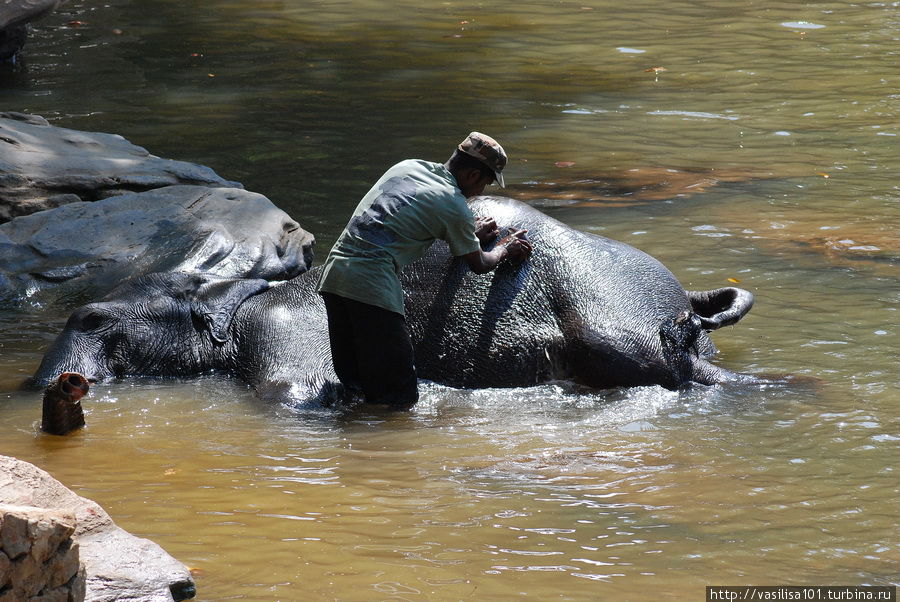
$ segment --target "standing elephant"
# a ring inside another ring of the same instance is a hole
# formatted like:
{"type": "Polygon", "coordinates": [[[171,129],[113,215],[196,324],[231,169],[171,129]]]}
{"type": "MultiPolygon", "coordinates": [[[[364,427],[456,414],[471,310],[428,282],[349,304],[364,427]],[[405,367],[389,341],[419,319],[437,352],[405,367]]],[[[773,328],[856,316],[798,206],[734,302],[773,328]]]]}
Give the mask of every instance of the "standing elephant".
{"type": "MultiPolygon", "coordinates": [[[[406,294],[407,320],[414,340],[418,377],[449,385],[468,388],[525,386],[565,378],[593,388],[652,385],[675,389],[694,383],[708,384],[752,378],[726,371],[706,360],[716,351],[706,331],[738,321],[752,306],[751,294],[735,287],[697,293],[687,292],[659,261],[626,244],[573,229],[526,205],[509,199],[483,196],[470,201],[474,214],[493,216],[498,224],[526,228],[535,248],[532,257],[521,265],[507,264],[488,274],[476,275],[461,260],[451,256],[443,243],[435,244],[427,256],[403,270],[402,279],[406,294]]],[[[213,371],[234,376],[252,384],[262,396],[302,399],[335,397],[341,393],[331,365],[324,307],[315,291],[319,268],[282,283],[178,273],[151,274],[125,283],[101,301],[77,308],[44,358],[33,380],[43,385],[64,372],[80,372],[90,379],[129,376],[189,376],[213,371]]]]}

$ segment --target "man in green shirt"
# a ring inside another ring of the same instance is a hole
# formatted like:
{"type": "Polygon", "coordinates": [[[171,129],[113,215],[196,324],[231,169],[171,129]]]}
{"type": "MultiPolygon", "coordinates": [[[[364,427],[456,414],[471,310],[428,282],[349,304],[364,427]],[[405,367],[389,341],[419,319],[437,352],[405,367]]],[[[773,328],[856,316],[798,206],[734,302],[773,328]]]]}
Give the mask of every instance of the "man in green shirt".
{"type": "Polygon", "coordinates": [[[475,219],[465,200],[482,194],[486,186],[494,181],[504,187],[502,171],[507,162],[505,151],[493,138],[473,131],[457,148],[445,164],[416,160],[402,161],[388,170],[362,199],[328,256],[317,289],[323,298],[327,311],[331,351],[336,374],[350,394],[361,393],[367,402],[403,409],[411,407],[418,399],[413,347],[405,320],[404,298],[399,276],[402,268],[425,254],[436,239],[446,240],[453,256],[461,256],[475,273],[487,273],[507,258],[526,259],[533,250],[523,230],[514,231],[488,252],[481,250],[481,243],[495,239],[499,234],[496,223],[490,218],[475,219]]]}

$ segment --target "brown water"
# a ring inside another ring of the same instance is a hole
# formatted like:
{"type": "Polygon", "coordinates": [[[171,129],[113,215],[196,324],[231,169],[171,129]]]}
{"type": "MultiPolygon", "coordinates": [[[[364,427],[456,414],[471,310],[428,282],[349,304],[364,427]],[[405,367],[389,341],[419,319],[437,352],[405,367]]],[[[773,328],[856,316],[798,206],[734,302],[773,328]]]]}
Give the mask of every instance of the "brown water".
{"type": "Polygon", "coordinates": [[[423,401],[407,416],[357,414],[347,417],[265,405],[238,383],[214,377],[185,381],[131,381],[97,384],[86,401],[88,429],[63,439],[38,434],[39,399],[15,388],[36,366],[70,309],[32,306],[0,311],[0,452],[33,462],[107,509],[119,525],[153,539],[196,571],[199,600],[702,599],[706,584],[898,584],[898,346],[898,78],[900,4],[889,2],[633,2],[418,3],[114,0],[101,4],[73,1],[34,28],[23,69],[0,75],[0,108],[43,114],[59,126],[120,133],[158,155],[206,164],[270,198],[318,236],[321,258],[368,186],[393,161],[412,156],[439,160],[472,128],[500,138],[511,155],[507,192],[578,228],[624,240],[658,257],[690,288],[709,289],[737,280],[758,298],[753,312],[737,326],[715,333],[720,364],[736,371],[802,374],[810,384],[757,388],[716,387],[675,393],[656,388],[587,393],[563,385],[514,390],[460,391],[423,383],[423,401]]]}

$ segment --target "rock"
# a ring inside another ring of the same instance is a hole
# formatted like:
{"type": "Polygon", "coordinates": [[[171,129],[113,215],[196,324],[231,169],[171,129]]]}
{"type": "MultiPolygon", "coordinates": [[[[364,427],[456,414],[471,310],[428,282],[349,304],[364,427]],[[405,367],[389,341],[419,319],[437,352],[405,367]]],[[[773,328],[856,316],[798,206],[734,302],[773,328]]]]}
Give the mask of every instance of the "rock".
{"type": "Polygon", "coordinates": [[[155,157],[143,148],[134,145],[119,135],[85,132],[52,126],[42,117],[18,113],[0,113],[0,224],[14,217],[52,208],[76,201],[93,201],[129,192],[141,192],[160,187],[182,184],[242,188],[239,183],[224,180],[208,167],[155,157]]]}
{"type": "Polygon", "coordinates": [[[6,0],[0,4],[0,30],[19,25],[39,19],[56,9],[59,5],[64,3],[67,0],[6,0]]]}
{"type": "MultiPolygon", "coordinates": [[[[73,518],[72,549],[76,551],[84,568],[84,600],[99,602],[122,600],[171,601],[192,598],[195,593],[195,586],[188,568],[170,556],[160,547],[151,541],[133,536],[117,526],[99,505],[74,493],[44,471],[27,462],[0,455],[0,503],[48,510],[63,523],[69,515],[73,518]]],[[[45,579],[43,599],[61,599],[55,585],[74,567],[69,558],[41,566],[40,578],[27,566],[19,567],[32,576],[18,579],[22,589],[34,590],[36,580],[45,579]]],[[[56,527],[34,527],[33,532],[45,534],[48,540],[60,536],[56,527]]],[[[6,572],[11,576],[21,558],[34,558],[18,552],[17,558],[10,561],[6,572]]],[[[5,600],[6,593],[0,581],[0,600],[5,600]]],[[[32,546],[28,549],[42,550],[53,546],[32,546]]],[[[4,562],[0,557],[0,577],[3,573],[4,562]]],[[[73,578],[77,580],[79,572],[77,568],[73,578]]],[[[21,527],[15,526],[17,535],[21,527]]],[[[3,530],[7,527],[4,519],[3,530]]]]}
{"type": "Polygon", "coordinates": [[[7,558],[14,560],[29,552],[31,547],[31,542],[28,537],[27,530],[28,524],[27,520],[13,513],[3,517],[2,523],[0,523],[0,543],[7,558]]]}
{"type": "Polygon", "coordinates": [[[85,588],[84,584],[85,576],[79,557],[79,546],[71,540],[75,529],[75,516],[70,512],[63,510],[0,504],[0,585],[0,599],[4,596],[17,600],[83,600],[85,588]]]}
{"type": "Polygon", "coordinates": [[[244,191],[239,183],[224,180],[207,167],[155,157],[117,135],[76,131],[52,126],[40,116],[0,112],[0,302],[18,302],[27,299],[40,303],[64,298],[77,304],[101,295],[126,278],[152,271],[203,271],[222,276],[287,280],[307,270],[312,261],[313,237],[262,195],[244,191]]]}
{"type": "Polygon", "coordinates": [[[307,270],[312,262],[314,238],[264,196],[235,188],[211,188],[204,186],[169,186],[141,193],[128,193],[94,202],[75,202],[54,209],[16,218],[0,226],[0,302],[12,303],[28,299],[39,303],[64,298],[68,301],[83,302],[101,296],[123,280],[141,274],[158,271],[200,271],[223,276],[275,280],[289,279],[307,270]]]}
{"type": "Polygon", "coordinates": [[[11,563],[7,555],[0,549],[0,587],[7,583],[9,576],[11,563]]]}
{"type": "Polygon", "coordinates": [[[37,20],[59,7],[66,0],[4,0],[0,5],[0,61],[15,61],[15,57],[24,44],[27,37],[27,23],[37,20]]]}

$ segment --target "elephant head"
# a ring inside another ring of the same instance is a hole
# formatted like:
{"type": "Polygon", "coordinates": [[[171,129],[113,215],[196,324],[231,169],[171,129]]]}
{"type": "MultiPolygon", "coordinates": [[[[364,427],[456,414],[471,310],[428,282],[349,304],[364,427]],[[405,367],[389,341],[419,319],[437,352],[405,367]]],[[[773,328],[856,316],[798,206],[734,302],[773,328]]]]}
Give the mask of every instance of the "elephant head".
{"type": "Polygon", "coordinates": [[[269,288],[269,283],[260,279],[231,279],[202,274],[176,272],[149,274],[124,283],[100,301],[84,305],[72,313],[64,329],[49,349],[32,380],[35,385],[44,386],[64,372],[78,372],[93,381],[129,375],[160,376],[194,375],[217,368],[217,362],[230,344],[232,319],[237,308],[248,298],[269,288]]]}

